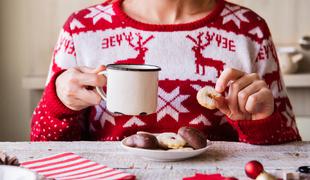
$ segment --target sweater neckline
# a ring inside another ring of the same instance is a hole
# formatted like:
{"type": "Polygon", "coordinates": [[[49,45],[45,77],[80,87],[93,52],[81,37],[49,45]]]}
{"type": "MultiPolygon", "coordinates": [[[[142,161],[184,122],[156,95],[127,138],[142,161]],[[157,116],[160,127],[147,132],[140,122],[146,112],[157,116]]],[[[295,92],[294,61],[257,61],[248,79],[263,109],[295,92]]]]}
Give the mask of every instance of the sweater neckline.
{"type": "Polygon", "coordinates": [[[130,17],[124,12],[122,8],[122,4],[124,0],[117,0],[113,5],[114,10],[116,14],[120,16],[121,20],[122,21],[127,25],[125,26],[130,26],[138,29],[152,31],[179,31],[194,30],[205,26],[217,17],[222,11],[225,5],[225,1],[223,0],[218,0],[217,4],[216,5],[210,13],[204,17],[194,21],[186,23],[174,24],[152,24],[141,22],[130,17]]]}

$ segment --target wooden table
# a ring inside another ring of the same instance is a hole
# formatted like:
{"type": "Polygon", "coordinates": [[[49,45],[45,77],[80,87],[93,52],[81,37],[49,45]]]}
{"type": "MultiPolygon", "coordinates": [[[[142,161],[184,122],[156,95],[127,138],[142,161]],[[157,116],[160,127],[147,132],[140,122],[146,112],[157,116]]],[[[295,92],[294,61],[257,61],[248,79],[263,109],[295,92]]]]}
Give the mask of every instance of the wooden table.
{"type": "Polygon", "coordinates": [[[194,175],[196,172],[205,173],[220,173],[226,176],[234,176],[240,179],[247,179],[244,173],[244,165],[251,160],[259,160],[264,166],[267,171],[276,175],[282,177],[283,172],[294,172],[299,166],[306,165],[310,165],[310,142],[299,142],[282,145],[266,146],[259,146],[230,142],[213,142],[207,152],[198,157],[178,162],[157,162],[145,160],[141,158],[133,156],[121,148],[119,142],[56,142],[40,143],[18,142],[14,143],[8,142],[0,142],[0,149],[6,152],[10,155],[16,155],[21,161],[25,161],[63,152],[73,152],[102,164],[128,172],[136,175],[138,179],[167,179],[172,180],[194,175]]]}

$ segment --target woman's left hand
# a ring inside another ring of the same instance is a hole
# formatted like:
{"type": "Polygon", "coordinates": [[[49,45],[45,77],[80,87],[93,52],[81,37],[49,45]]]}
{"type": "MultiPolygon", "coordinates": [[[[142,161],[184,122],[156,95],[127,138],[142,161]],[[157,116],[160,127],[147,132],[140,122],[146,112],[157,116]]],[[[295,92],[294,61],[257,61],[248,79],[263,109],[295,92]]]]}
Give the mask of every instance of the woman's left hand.
{"type": "Polygon", "coordinates": [[[254,120],[263,119],[273,114],[274,110],[274,99],[273,95],[271,91],[268,87],[265,81],[260,79],[259,75],[255,73],[247,74],[244,72],[230,68],[226,68],[223,72],[217,81],[215,89],[220,93],[224,92],[227,87],[229,87],[229,89],[227,97],[216,98],[216,104],[218,109],[229,117],[234,120],[254,120]]]}

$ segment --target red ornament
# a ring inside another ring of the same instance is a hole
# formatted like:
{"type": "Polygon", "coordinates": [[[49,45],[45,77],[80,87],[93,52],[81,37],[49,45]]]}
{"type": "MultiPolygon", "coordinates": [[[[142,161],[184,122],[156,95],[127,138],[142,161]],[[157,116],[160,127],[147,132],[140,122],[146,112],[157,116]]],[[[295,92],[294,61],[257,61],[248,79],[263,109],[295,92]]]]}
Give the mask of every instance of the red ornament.
{"type": "Polygon", "coordinates": [[[263,165],[259,162],[254,160],[249,162],[245,165],[245,172],[247,176],[253,179],[255,179],[258,175],[264,171],[263,165]]]}

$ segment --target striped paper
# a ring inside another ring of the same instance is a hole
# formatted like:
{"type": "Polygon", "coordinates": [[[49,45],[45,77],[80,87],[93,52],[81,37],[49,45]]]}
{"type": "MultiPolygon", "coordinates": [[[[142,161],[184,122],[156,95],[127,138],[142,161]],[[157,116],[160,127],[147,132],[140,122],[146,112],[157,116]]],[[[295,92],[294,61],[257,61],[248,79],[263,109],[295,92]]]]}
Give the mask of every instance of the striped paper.
{"type": "Polygon", "coordinates": [[[42,158],[21,163],[21,166],[31,170],[35,172],[48,178],[59,180],[86,180],[99,179],[106,180],[119,179],[134,180],[136,176],[105,166],[84,158],[80,156],[73,153],[63,153],[48,157],[42,158]]]}

